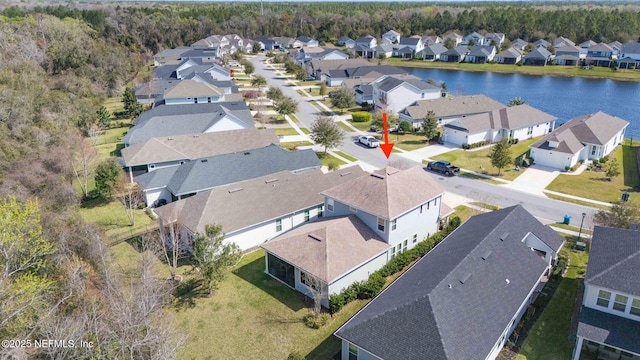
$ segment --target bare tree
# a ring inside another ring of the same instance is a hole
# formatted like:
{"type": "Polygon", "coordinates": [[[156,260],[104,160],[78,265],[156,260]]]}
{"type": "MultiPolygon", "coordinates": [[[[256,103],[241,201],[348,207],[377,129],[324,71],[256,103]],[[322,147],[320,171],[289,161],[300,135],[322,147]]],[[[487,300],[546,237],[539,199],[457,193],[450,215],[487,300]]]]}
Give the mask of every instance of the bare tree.
{"type": "Polygon", "coordinates": [[[92,175],[92,163],[98,158],[98,154],[95,148],[95,144],[92,144],[89,140],[78,133],[75,143],[77,146],[75,153],[71,161],[74,176],[80,185],[84,198],[88,196],[88,184],[89,180],[92,175]]]}
{"type": "Polygon", "coordinates": [[[314,303],[314,307],[313,311],[315,316],[317,317],[321,314],[322,306],[322,301],[327,295],[326,288],[323,282],[317,277],[308,273],[305,273],[305,277],[306,279],[305,284],[311,292],[314,303]]]}
{"type": "Polygon", "coordinates": [[[119,180],[118,189],[118,198],[122,205],[123,205],[131,226],[135,225],[135,212],[139,204],[140,204],[141,196],[137,183],[132,183],[128,181],[124,175],[121,175],[119,180]]]}
{"type": "Polygon", "coordinates": [[[176,221],[165,224],[168,231],[161,231],[157,238],[160,245],[159,251],[170,268],[170,278],[173,282],[177,280],[177,275],[178,261],[184,252],[186,245],[180,238],[180,224],[176,221]]]}

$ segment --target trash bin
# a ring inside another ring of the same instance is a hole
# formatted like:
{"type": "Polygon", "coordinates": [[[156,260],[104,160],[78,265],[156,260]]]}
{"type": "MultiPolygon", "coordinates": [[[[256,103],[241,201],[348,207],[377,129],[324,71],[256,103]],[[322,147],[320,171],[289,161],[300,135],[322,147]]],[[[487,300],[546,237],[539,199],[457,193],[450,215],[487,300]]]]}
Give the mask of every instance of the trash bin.
{"type": "Polygon", "coordinates": [[[570,224],[571,216],[567,215],[564,216],[564,221],[563,223],[567,225],[569,225],[570,224]]]}
{"type": "Polygon", "coordinates": [[[626,191],[622,193],[622,201],[627,202],[628,202],[629,198],[629,192],[626,192],[626,191]]]}

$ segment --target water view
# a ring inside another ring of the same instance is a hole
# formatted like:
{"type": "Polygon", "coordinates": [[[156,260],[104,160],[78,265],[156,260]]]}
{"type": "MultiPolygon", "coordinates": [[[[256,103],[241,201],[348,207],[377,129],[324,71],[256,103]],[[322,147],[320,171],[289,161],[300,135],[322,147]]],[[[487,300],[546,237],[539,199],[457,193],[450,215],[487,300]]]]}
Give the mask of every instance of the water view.
{"type": "Polygon", "coordinates": [[[640,139],[640,82],[618,81],[607,79],[592,79],[575,77],[545,76],[483,72],[471,72],[454,70],[403,68],[410,73],[424,79],[432,78],[439,84],[442,80],[446,83],[448,91],[453,95],[463,95],[484,94],[498,101],[506,104],[515,97],[521,97],[525,102],[534,107],[558,117],[558,124],[565,122],[577,116],[600,111],[622,118],[630,122],[626,135],[635,139],[640,139]]]}

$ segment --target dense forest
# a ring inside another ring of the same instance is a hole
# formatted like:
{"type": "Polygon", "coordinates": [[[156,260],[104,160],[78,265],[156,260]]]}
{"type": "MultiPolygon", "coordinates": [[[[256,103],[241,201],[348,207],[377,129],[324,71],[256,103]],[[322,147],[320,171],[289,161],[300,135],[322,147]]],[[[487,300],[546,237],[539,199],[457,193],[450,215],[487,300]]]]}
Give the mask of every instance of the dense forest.
{"type": "Polygon", "coordinates": [[[88,134],[98,121],[96,113],[108,97],[119,97],[155,53],[163,49],[190,44],[211,34],[237,33],[245,37],[260,35],[296,36],[305,34],[327,42],[344,35],[355,37],[366,34],[378,36],[392,28],[404,34],[441,34],[449,30],[503,32],[511,39],[520,38],[531,40],[564,36],[577,41],[636,41],[640,35],[640,5],[603,6],[586,4],[571,6],[533,5],[529,4],[433,5],[410,3],[267,3],[262,15],[259,3],[224,4],[79,4],[60,6],[7,7],[0,16],[0,204],[0,339],[80,339],[94,344],[90,349],[17,347],[0,349],[0,354],[15,358],[104,359],[134,358],[139,359],[174,358],[182,341],[164,307],[171,291],[164,282],[153,278],[148,260],[141,255],[135,276],[124,275],[112,266],[99,229],[83,221],[78,214],[82,201],[81,191],[73,184],[74,170],[88,134]]]}

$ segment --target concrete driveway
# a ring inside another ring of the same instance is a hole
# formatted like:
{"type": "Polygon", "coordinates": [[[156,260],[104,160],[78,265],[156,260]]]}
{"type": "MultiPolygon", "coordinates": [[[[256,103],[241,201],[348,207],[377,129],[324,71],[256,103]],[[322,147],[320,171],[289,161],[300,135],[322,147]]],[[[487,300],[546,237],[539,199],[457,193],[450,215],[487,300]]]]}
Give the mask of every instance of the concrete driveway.
{"type": "Polygon", "coordinates": [[[557,170],[552,168],[536,165],[530,167],[523,170],[523,173],[510,183],[502,186],[538,195],[545,196],[543,190],[561,173],[557,170]]]}

